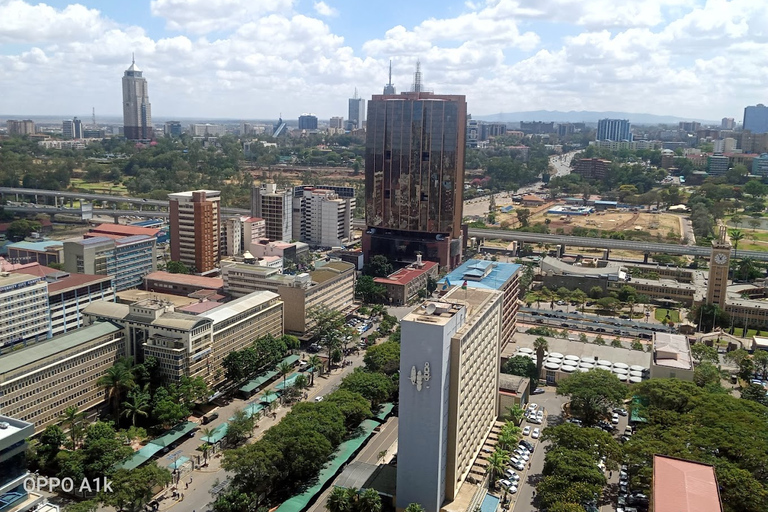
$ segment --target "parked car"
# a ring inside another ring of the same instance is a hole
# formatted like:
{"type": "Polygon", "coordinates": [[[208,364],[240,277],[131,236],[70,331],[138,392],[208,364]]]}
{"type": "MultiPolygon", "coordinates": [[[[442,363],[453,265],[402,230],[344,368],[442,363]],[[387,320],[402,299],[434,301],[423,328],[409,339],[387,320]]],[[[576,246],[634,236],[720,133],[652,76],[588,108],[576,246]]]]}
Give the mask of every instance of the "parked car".
{"type": "Polygon", "coordinates": [[[533,439],[538,439],[540,435],[540,430],[539,428],[535,428],[532,433],[531,436],[533,439]]]}
{"type": "Polygon", "coordinates": [[[614,407],[613,412],[620,415],[621,416],[626,416],[628,415],[628,411],[626,409],[620,408],[615,408],[614,407]]]}
{"type": "Polygon", "coordinates": [[[612,425],[613,423],[614,425],[619,423],[619,417],[618,413],[613,413],[611,421],[612,425]]]}
{"type": "Polygon", "coordinates": [[[525,428],[524,426],[523,432],[522,432],[524,436],[526,436],[530,435],[531,429],[531,427],[530,426],[526,426],[525,428]]]}
{"type": "Polygon", "coordinates": [[[530,394],[535,395],[541,394],[545,393],[545,390],[543,388],[537,388],[530,394]]]}
{"type": "Polygon", "coordinates": [[[533,453],[535,446],[534,444],[526,440],[520,440],[518,445],[526,447],[531,453],[533,453]]]}
{"type": "Polygon", "coordinates": [[[499,485],[509,488],[508,487],[512,486],[512,482],[508,480],[504,479],[498,481],[499,485]]]}

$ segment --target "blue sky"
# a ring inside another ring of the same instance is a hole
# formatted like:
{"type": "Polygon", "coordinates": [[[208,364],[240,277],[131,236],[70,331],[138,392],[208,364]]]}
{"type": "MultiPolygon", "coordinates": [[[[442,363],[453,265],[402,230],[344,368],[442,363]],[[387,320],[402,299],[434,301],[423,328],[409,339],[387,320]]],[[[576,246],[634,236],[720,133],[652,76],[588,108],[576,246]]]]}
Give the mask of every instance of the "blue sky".
{"type": "Polygon", "coordinates": [[[426,85],[437,92],[467,95],[470,114],[536,110],[607,110],[664,114],[703,119],[740,118],[744,105],[768,102],[768,2],[757,0],[507,0],[361,2],[349,0],[143,0],[124,2],[50,0],[44,4],[23,0],[0,0],[0,117],[11,114],[88,116],[92,107],[104,115],[121,113],[120,79],[133,51],[147,80],[155,118],[184,117],[272,118],[312,112],[325,119],[335,115],[346,116],[347,99],[356,87],[364,98],[382,91],[389,59],[393,59],[394,81],[400,91],[409,86],[415,61],[420,58],[426,85]]]}

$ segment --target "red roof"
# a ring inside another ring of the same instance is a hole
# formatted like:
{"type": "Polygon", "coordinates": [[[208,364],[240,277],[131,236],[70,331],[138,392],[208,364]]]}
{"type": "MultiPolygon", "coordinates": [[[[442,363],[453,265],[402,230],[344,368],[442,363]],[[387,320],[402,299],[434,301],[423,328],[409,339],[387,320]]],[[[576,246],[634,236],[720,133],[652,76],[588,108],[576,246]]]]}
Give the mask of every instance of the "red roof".
{"type": "MultiPolygon", "coordinates": [[[[48,288],[49,294],[59,292],[66,289],[83,287],[93,283],[109,280],[112,278],[104,275],[81,274],[75,273],[48,283],[48,288]]],[[[31,263],[12,271],[14,273],[31,275],[39,277],[44,277],[54,274],[66,274],[65,272],[36,263],[31,263]]]]}
{"type": "Polygon", "coordinates": [[[97,234],[90,236],[109,235],[119,235],[124,236],[143,235],[156,236],[161,230],[157,228],[150,228],[137,226],[108,223],[103,223],[91,229],[89,233],[97,234]]]}
{"type": "Polygon", "coordinates": [[[171,273],[162,271],[156,271],[145,276],[145,282],[149,280],[187,285],[216,290],[222,288],[224,284],[223,279],[184,274],[171,273]]]}
{"type": "Polygon", "coordinates": [[[390,275],[386,278],[374,278],[374,282],[381,284],[393,284],[406,285],[416,278],[431,270],[438,263],[430,261],[423,261],[423,267],[419,268],[407,267],[399,270],[390,275]]]}
{"type": "Polygon", "coordinates": [[[713,466],[697,462],[659,455],[654,455],[653,464],[653,503],[655,512],[722,512],[719,491],[715,471],[713,466]]]}
{"type": "Polygon", "coordinates": [[[539,202],[545,202],[545,200],[535,195],[525,195],[522,197],[522,201],[539,202]]]}

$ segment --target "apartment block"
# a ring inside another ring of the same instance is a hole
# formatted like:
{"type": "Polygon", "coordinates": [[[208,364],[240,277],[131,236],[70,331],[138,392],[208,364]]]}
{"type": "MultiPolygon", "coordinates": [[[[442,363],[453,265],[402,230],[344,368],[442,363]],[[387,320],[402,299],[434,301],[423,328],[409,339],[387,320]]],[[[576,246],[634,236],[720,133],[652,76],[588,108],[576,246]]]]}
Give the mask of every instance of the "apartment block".
{"type": "Polygon", "coordinates": [[[41,341],[47,339],[49,334],[48,285],[43,277],[20,274],[13,274],[3,271],[0,275],[0,312],[0,348],[30,341],[41,341]]]}
{"type": "Polygon", "coordinates": [[[194,273],[205,274],[218,271],[220,256],[220,236],[221,226],[220,203],[220,192],[209,190],[198,190],[185,192],[169,194],[170,222],[170,238],[171,260],[179,261],[194,269],[194,273]]]}
{"type": "Polygon", "coordinates": [[[20,136],[27,135],[31,135],[35,133],[35,123],[31,120],[7,120],[6,123],[8,134],[12,136],[15,135],[20,136]]]}
{"type": "Polygon", "coordinates": [[[115,293],[112,276],[81,274],[72,274],[35,263],[31,263],[12,270],[12,274],[42,277],[47,283],[49,317],[50,319],[48,336],[55,336],[84,326],[86,321],[81,311],[94,300],[115,301],[115,293]]]}
{"type": "Polygon", "coordinates": [[[401,510],[415,502],[421,504],[427,512],[437,512],[456,498],[496,420],[498,393],[498,374],[503,294],[494,290],[471,289],[463,290],[457,288],[448,293],[439,301],[426,301],[402,319],[402,335],[399,392],[400,413],[396,507],[401,510]]]}
{"type": "Polygon", "coordinates": [[[572,172],[588,179],[603,179],[610,170],[611,163],[610,161],[596,158],[585,158],[578,161],[572,172]]]}
{"type": "Polygon", "coordinates": [[[352,192],[345,197],[329,189],[309,187],[296,187],[293,201],[292,238],[313,246],[324,247],[335,247],[342,246],[351,240],[352,218],[355,206],[354,189],[345,186],[352,192]]]}
{"type": "Polygon", "coordinates": [[[64,241],[64,270],[72,274],[77,273],[84,274],[107,275],[113,277],[115,290],[120,291],[141,286],[146,275],[156,270],[156,259],[155,255],[156,237],[145,235],[123,236],[99,236],[77,240],[70,240],[64,241]]]}
{"type": "Polygon", "coordinates": [[[233,256],[240,255],[249,250],[251,245],[266,237],[266,221],[262,218],[246,216],[226,218],[222,223],[221,252],[222,256],[233,256]]]}
{"type": "Polygon", "coordinates": [[[285,331],[303,336],[313,328],[312,320],[307,315],[314,307],[325,306],[332,310],[343,311],[351,306],[354,300],[355,268],[353,264],[340,261],[322,262],[315,262],[316,270],[296,275],[284,275],[277,269],[251,264],[231,262],[222,266],[222,276],[224,280],[224,292],[234,297],[240,297],[258,290],[265,290],[277,293],[285,304],[285,331]]]}
{"type": "Polygon", "coordinates": [[[219,278],[199,276],[184,274],[176,274],[162,271],[158,271],[147,275],[144,279],[144,289],[148,291],[164,293],[183,296],[188,296],[202,292],[210,294],[220,294],[223,290],[223,280],[219,278]]]}
{"type": "Polygon", "coordinates": [[[262,184],[261,187],[252,187],[251,192],[251,216],[263,218],[265,222],[266,236],[270,241],[291,241],[293,232],[293,217],[292,213],[293,207],[293,189],[278,190],[276,184],[262,184]]]}
{"type": "Polygon", "coordinates": [[[436,279],[438,275],[439,265],[435,262],[427,261],[423,261],[418,257],[417,262],[404,268],[397,270],[385,278],[374,278],[374,282],[384,287],[386,291],[386,295],[390,305],[395,306],[401,306],[416,298],[420,290],[427,288],[428,278],[436,279]]]}
{"type": "Polygon", "coordinates": [[[124,335],[121,327],[110,322],[98,322],[92,325],[58,336],[43,344],[37,344],[0,356],[0,409],[6,414],[34,424],[36,434],[57,421],[65,409],[72,406],[84,411],[104,404],[106,395],[96,382],[124,352],[124,335]]]}

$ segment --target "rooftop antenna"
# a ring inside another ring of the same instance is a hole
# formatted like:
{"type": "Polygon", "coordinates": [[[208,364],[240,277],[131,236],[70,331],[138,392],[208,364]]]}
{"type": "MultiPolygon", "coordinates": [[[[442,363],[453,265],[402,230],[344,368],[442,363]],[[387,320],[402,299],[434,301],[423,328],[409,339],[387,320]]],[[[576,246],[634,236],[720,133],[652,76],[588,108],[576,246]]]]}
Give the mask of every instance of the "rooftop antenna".
{"type": "Polygon", "coordinates": [[[358,99],[358,92],[356,87],[355,86],[353,99],[358,99]]]}
{"type": "Polygon", "coordinates": [[[392,62],[390,58],[389,65],[389,76],[388,85],[390,86],[394,85],[392,83],[392,62]]]}
{"type": "Polygon", "coordinates": [[[133,51],[132,53],[132,65],[136,64],[135,63],[135,55],[133,51]]]}
{"type": "Polygon", "coordinates": [[[393,84],[392,83],[392,62],[390,58],[389,65],[389,81],[385,86],[383,92],[386,95],[392,95],[396,94],[395,88],[393,84]]]}
{"type": "Polygon", "coordinates": [[[417,60],[416,66],[416,70],[414,75],[413,92],[417,92],[417,93],[422,91],[422,75],[420,69],[420,60],[417,60]]]}

